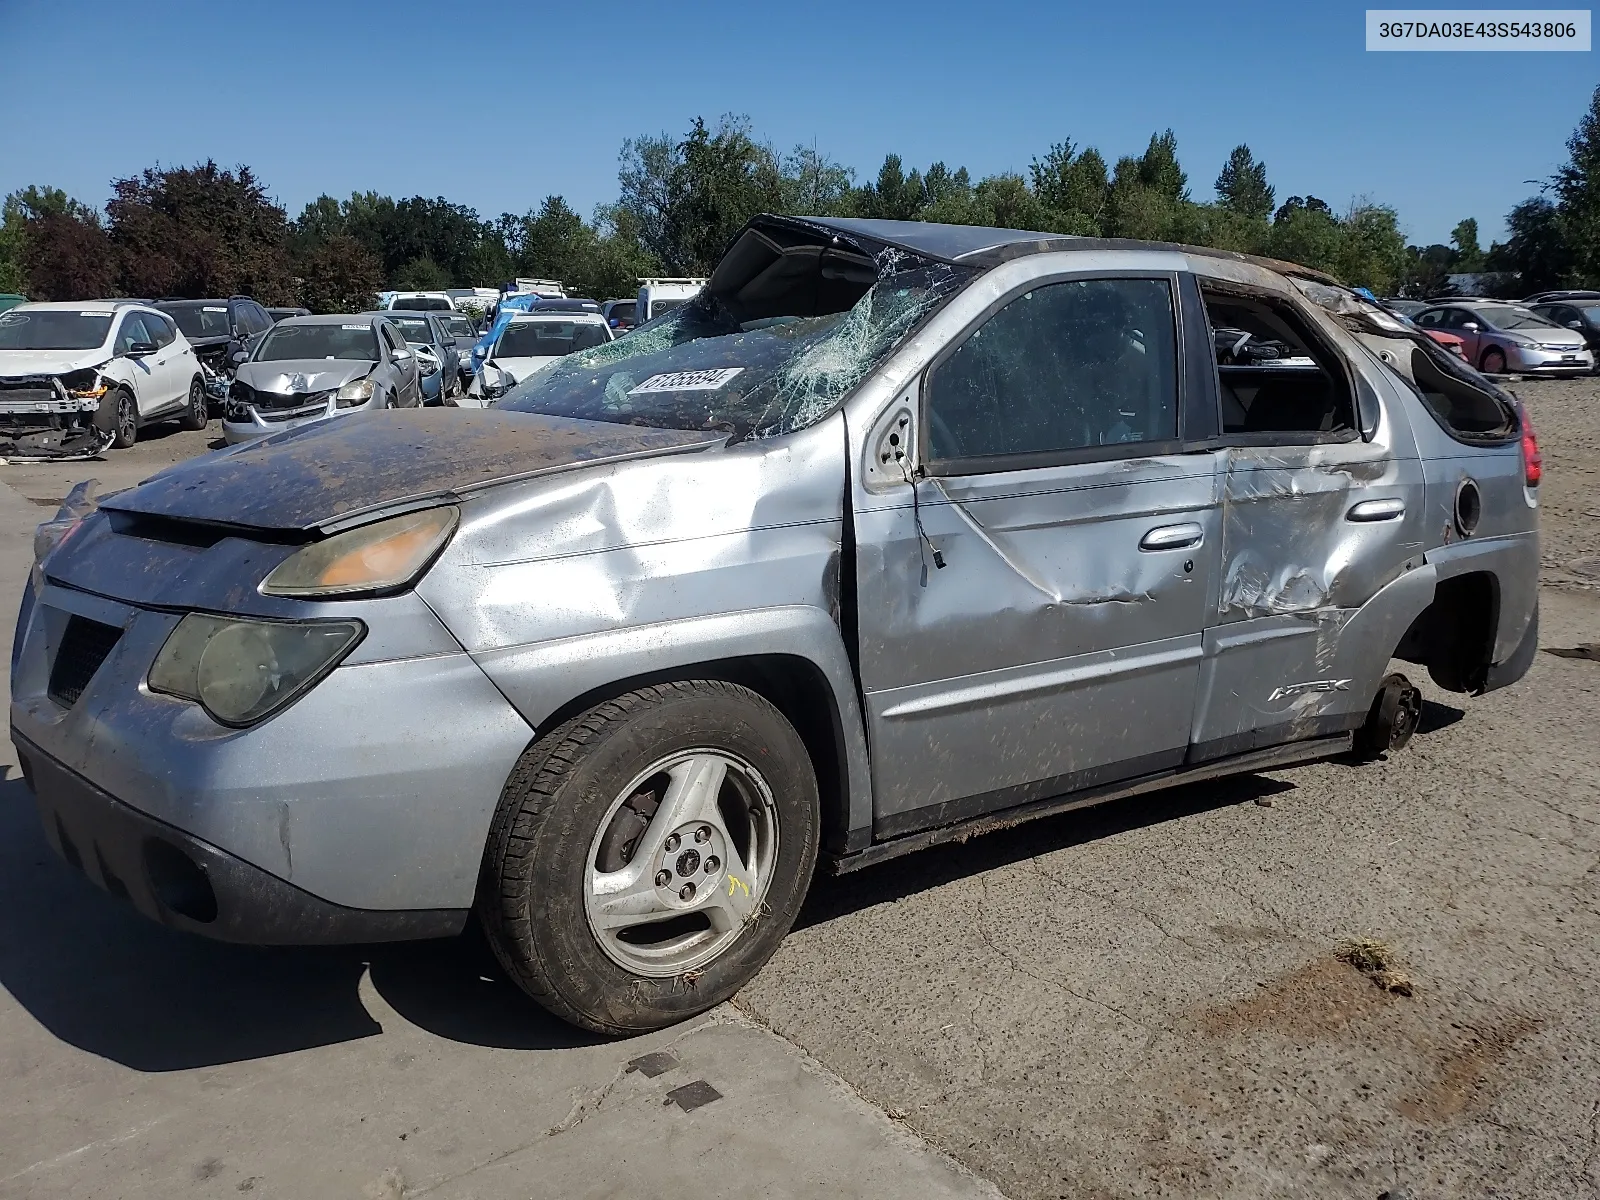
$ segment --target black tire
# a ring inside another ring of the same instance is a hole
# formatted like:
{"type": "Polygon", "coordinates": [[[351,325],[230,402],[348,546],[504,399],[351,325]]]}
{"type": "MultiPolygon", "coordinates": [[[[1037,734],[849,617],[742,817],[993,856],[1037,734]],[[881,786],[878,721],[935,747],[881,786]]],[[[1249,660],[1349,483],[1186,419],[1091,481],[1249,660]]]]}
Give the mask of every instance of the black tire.
{"type": "Polygon", "coordinates": [[[1420,692],[1403,674],[1387,675],[1381,682],[1365,722],[1355,733],[1353,751],[1359,759],[1373,760],[1385,753],[1402,749],[1408,744],[1420,721],[1422,700],[1420,692]]]}
{"type": "Polygon", "coordinates": [[[120,386],[112,386],[101,399],[95,417],[95,425],[104,432],[112,435],[111,446],[118,449],[130,448],[137,440],[138,427],[137,406],[131,392],[120,386]]]}
{"type": "Polygon", "coordinates": [[[181,429],[192,432],[205,430],[209,422],[209,406],[202,379],[197,375],[191,382],[188,397],[188,404],[178,422],[181,429]]]}
{"type": "Polygon", "coordinates": [[[814,871],[820,828],[820,808],[814,771],[801,738],[774,706],[748,688],[720,681],[696,680],[653,685],[608,701],[568,721],[534,743],[514,767],[489,832],[476,909],[497,960],[522,989],[553,1013],[581,1027],[609,1035],[645,1032],[684,1020],[729,998],[756,975],[778,947],[798,914],[814,871]],[[585,905],[590,853],[601,823],[628,782],[665,755],[697,747],[734,755],[757,766],[772,793],[778,832],[777,851],[764,905],[722,952],[698,969],[662,978],[633,973],[609,956],[590,927],[585,905]]]}
{"type": "Polygon", "coordinates": [[[1480,371],[1485,374],[1502,374],[1506,372],[1507,362],[1504,352],[1495,347],[1485,350],[1480,359],[1480,371]]]}

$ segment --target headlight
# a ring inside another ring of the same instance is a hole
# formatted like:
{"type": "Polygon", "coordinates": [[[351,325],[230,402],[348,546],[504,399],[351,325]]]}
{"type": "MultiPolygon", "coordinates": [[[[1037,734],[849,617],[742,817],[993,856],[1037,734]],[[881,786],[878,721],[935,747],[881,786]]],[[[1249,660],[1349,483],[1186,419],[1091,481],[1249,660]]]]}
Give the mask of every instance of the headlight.
{"type": "Polygon", "coordinates": [[[1538,343],[1534,341],[1525,339],[1512,337],[1506,339],[1510,344],[1518,348],[1526,350],[1530,350],[1539,348],[1538,343]]]}
{"type": "Polygon", "coordinates": [[[59,378],[62,385],[71,397],[82,399],[97,399],[103,396],[109,388],[93,367],[62,374],[59,378]]]}
{"type": "Polygon", "coordinates": [[[285,707],[323,678],[359,642],[366,629],[360,621],[348,620],[290,623],[228,618],[192,613],[185,616],[163,645],[148,675],[149,689],[200,703],[218,723],[236,727],[250,726],[285,707]]]}
{"type": "Polygon", "coordinates": [[[344,384],[338,391],[336,397],[336,407],[351,407],[371,400],[375,391],[375,385],[370,376],[344,384]]]}
{"type": "Polygon", "coordinates": [[[302,548],[272,571],[259,587],[263,594],[307,598],[389,591],[411,584],[433,560],[448,541],[457,524],[458,510],[452,506],[405,514],[340,534],[302,548]]]}

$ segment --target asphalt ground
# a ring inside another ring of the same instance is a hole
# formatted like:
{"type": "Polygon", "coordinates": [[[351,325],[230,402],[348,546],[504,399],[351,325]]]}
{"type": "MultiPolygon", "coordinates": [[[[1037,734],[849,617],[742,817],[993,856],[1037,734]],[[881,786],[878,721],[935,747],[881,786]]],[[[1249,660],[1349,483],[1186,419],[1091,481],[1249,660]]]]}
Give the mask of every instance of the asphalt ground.
{"type": "MultiPolygon", "coordinates": [[[[343,951],[260,950],[220,946],[148,926],[72,875],[47,851],[20,782],[0,789],[0,1196],[315,1195],[980,1195],[987,1179],[1010,1197],[1583,1197],[1600,1190],[1600,664],[1579,649],[1600,642],[1600,382],[1517,382],[1544,446],[1542,651],[1523,682],[1479,699],[1443,693],[1426,682],[1423,727],[1406,750],[1369,765],[1332,762],[1141,797],[1016,828],[815,884],[801,921],[759,979],[707,1022],[626,1043],[588,1042],[519,999],[470,941],[343,951]],[[726,1098],[684,1113],[664,1095],[702,1077],[726,1098]],[[667,1044],[681,1065],[651,1081],[626,1062],[667,1044]],[[1378,942],[1387,975],[1340,960],[1341,944],[1378,942]]],[[[83,476],[120,487],[208,445],[217,432],[154,437],[99,464],[0,467],[0,584],[13,597],[27,569],[27,526],[83,476]]]]}

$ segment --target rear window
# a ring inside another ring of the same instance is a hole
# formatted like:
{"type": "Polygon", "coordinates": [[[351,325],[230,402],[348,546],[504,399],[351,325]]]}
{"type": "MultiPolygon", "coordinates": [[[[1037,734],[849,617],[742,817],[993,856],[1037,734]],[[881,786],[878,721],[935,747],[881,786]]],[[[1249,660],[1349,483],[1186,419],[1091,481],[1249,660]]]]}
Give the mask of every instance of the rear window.
{"type": "Polygon", "coordinates": [[[175,306],[164,309],[189,339],[229,336],[231,332],[227,305],[194,305],[190,306],[175,306]]]}
{"type": "Polygon", "coordinates": [[[331,359],[357,361],[378,361],[379,355],[375,334],[369,324],[340,324],[326,323],[297,325],[280,323],[271,330],[262,341],[254,356],[254,361],[283,361],[307,359],[331,359]]]}
{"type": "Polygon", "coordinates": [[[478,335],[475,327],[467,317],[456,315],[446,319],[450,335],[457,338],[464,337],[476,338],[478,335]]]}
{"type": "Polygon", "coordinates": [[[69,350],[92,349],[100,346],[107,340],[113,314],[109,312],[84,312],[53,310],[13,310],[0,314],[0,350],[69,350]]]}
{"type": "Polygon", "coordinates": [[[452,311],[452,306],[447,298],[439,297],[424,297],[398,297],[393,302],[391,308],[397,310],[426,311],[452,311]]]}
{"type": "Polygon", "coordinates": [[[424,319],[391,316],[390,320],[404,335],[408,343],[415,344],[431,344],[433,340],[433,334],[428,322],[424,319]]]}
{"type": "Polygon", "coordinates": [[[687,299],[673,298],[652,298],[649,303],[651,319],[655,318],[672,311],[685,303],[687,299]]]}
{"type": "Polygon", "coordinates": [[[541,321],[516,322],[507,327],[500,339],[495,352],[496,357],[507,358],[564,356],[575,351],[596,348],[607,342],[604,326],[589,322],[541,321]]]}

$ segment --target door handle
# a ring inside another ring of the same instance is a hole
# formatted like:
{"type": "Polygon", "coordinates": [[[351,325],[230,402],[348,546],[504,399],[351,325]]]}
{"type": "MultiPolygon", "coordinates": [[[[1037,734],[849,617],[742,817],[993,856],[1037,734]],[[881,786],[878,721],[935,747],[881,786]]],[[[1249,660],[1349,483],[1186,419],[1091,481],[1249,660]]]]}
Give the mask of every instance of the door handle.
{"type": "Polygon", "coordinates": [[[1148,531],[1140,541],[1139,548],[1143,551],[1161,551],[1183,549],[1199,545],[1203,539],[1203,528],[1199,523],[1189,522],[1157,527],[1148,531]]]}
{"type": "Polygon", "coordinates": [[[1387,498],[1363,501],[1352,506],[1347,513],[1346,519],[1352,522],[1367,523],[1387,521],[1396,519],[1404,515],[1405,507],[1403,500],[1396,498],[1387,498]]]}

